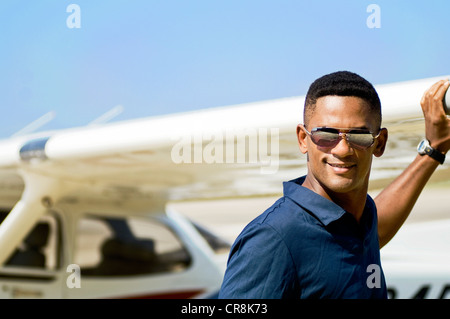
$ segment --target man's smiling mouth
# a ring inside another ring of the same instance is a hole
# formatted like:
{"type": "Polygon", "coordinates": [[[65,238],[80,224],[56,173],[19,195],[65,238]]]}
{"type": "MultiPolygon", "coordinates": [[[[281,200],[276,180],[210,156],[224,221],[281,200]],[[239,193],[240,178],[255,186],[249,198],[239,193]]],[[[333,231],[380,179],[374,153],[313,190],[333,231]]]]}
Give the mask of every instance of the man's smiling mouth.
{"type": "Polygon", "coordinates": [[[335,173],[340,174],[346,173],[350,171],[355,167],[356,167],[356,164],[352,163],[331,163],[327,162],[327,163],[332,169],[335,173]]]}
{"type": "Polygon", "coordinates": [[[356,164],[350,163],[342,163],[344,164],[336,163],[326,163],[329,165],[333,167],[342,168],[350,168],[354,166],[356,166],[356,164]]]}

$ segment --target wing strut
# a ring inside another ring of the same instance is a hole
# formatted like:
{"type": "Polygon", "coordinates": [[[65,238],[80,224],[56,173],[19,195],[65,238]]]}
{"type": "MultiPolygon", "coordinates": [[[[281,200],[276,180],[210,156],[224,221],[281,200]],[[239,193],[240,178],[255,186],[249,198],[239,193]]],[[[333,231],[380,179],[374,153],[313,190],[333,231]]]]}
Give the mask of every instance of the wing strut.
{"type": "Polygon", "coordinates": [[[25,188],[21,198],[7,216],[0,226],[0,266],[2,266],[33,227],[38,220],[57,199],[57,197],[61,192],[62,188],[58,180],[28,172],[21,171],[25,184],[25,188]]]}

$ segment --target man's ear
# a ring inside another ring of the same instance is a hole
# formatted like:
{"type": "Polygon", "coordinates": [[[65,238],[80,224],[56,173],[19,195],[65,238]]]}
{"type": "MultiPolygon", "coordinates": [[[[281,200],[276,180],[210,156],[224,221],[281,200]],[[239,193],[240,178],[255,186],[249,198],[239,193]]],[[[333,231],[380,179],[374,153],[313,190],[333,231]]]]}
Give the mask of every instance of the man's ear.
{"type": "Polygon", "coordinates": [[[373,154],[377,157],[378,157],[382,156],[385,150],[388,138],[388,131],[386,128],[382,128],[378,137],[376,147],[373,154]]]}
{"type": "Polygon", "coordinates": [[[306,154],[308,152],[307,141],[306,143],[307,134],[302,124],[299,124],[297,127],[297,135],[298,143],[300,150],[303,154],[306,154]]]}

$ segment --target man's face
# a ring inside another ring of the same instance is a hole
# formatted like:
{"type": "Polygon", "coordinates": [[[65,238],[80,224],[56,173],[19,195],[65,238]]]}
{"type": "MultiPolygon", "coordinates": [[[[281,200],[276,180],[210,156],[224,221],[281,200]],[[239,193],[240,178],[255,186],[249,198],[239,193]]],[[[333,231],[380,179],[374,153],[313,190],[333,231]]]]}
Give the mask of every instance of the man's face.
{"type": "MultiPolygon", "coordinates": [[[[308,177],[315,187],[323,189],[327,194],[334,193],[346,193],[354,191],[362,191],[367,192],[368,183],[373,155],[382,156],[387,138],[387,131],[383,130],[372,146],[364,150],[360,150],[353,147],[344,139],[340,139],[338,144],[333,147],[324,148],[315,144],[300,126],[297,131],[301,151],[308,154],[308,177]]],[[[307,131],[317,127],[326,127],[344,129],[366,129],[377,134],[379,130],[379,124],[365,101],[361,98],[349,96],[325,96],[317,100],[315,109],[310,116],[307,131]]]]}

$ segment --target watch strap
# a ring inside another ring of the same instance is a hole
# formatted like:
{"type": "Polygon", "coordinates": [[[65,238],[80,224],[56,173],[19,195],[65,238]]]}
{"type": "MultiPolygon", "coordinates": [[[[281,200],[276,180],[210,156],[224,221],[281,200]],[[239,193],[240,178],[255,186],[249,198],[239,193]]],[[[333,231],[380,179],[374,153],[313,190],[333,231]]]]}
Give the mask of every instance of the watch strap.
{"type": "Polygon", "coordinates": [[[431,146],[427,146],[424,151],[425,151],[425,154],[431,157],[436,160],[441,164],[443,164],[445,160],[445,154],[444,154],[433,148],[431,146]]]}

